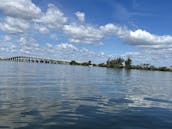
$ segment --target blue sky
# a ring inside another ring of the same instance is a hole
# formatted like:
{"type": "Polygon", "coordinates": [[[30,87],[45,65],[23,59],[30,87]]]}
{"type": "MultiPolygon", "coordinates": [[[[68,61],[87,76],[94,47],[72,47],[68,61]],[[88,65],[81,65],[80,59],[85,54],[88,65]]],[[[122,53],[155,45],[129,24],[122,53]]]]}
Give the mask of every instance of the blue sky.
{"type": "Polygon", "coordinates": [[[170,28],[172,21],[172,15],[171,17],[172,8],[170,0],[162,1],[164,0],[95,0],[21,0],[17,0],[13,1],[9,0],[1,0],[0,7],[0,56],[14,56],[18,55],[35,56],[65,60],[70,60],[85,61],[92,60],[92,62],[97,63],[105,62],[109,58],[122,57],[124,58],[131,57],[134,64],[149,63],[156,65],[165,65],[169,66],[172,65],[172,59],[170,58],[172,54],[172,32],[170,28]]]}

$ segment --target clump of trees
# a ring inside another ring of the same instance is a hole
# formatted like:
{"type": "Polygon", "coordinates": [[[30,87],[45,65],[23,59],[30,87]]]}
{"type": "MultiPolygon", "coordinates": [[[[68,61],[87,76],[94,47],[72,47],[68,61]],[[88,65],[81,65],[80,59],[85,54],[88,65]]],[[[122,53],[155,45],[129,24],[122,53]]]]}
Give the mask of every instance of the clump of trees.
{"type": "Polygon", "coordinates": [[[142,65],[138,65],[134,66],[133,64],[132,69],[144,70],[157,71],[172,71],[170,68],[164,66],[162,67],[156,67],[152,65],[148,64],[140,64],[142,65]]]}
{"type": "Polygon", "coordinates": [[[70,65],[80,65],[80,63],[79,63],[74,60],[73,59],[70,63],[70,65]]]}
{"type": "Polygon", "coordinates": [[[123,58],[119,58],[111,59],[109,58],[106,63],[106,67],[113,68],[128,68],[126,69],[132,68],[132,60],[129,58],[128,57],[125,61],[123,58]]]}
{"type": "Polygon", "coordinates": [[[124,59],[122,58],[111,59],[109,58],[106,63],[107,67],[114,68],[123,68],[123,65],[124,59]]]}
{"type": "Polygon", "coordinates": [[[110,58],[105,62],[107,63],[101,63],[97,65],[96,64],[92,64],[92,62],[90,61],[86,62],[82,62],[81,64],[81,62],[77,62],[74,60],[73,59],[70,63],[70,65],[78,65],[89,66],[90,65],[102,67],[115,68],[122,68],[131,69],[132,67],[132,60],[129,58],[126,59],[126,60],[122,58],[119,57],[119,58],[110,59],[110,58]]]}
{"type": "Polygon", "coordinates": [[[101,63],[97,65],[100,67],[106,67],[108,66],[104,63],[101,63]]]}
{"type": "Polygon", "coordinates": [[[166,67],[159,67],[158,70],[161,71],[170,71],[170,69],[166,67]]]}
{"type": "Polygon", "coordinates": [[[70,63],[70,65],[76,65],[89,66],[91,65],[96,66],[96,64],[91,64],[93,63],[89,60],[88,62],[77,62],[74,60],[73,59],[70,63]]]}

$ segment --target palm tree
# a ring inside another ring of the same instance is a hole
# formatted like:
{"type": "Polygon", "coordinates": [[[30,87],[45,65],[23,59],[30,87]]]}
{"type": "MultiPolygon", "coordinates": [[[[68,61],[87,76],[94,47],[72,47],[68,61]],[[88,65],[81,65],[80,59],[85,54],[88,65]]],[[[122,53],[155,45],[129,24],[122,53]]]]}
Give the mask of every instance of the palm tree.
{"type": "Polygon", "coordinates": [[[91,65],[91,61],[89,59],[88,64],[89,65],[91,65]]]}
{"type": "Polygon", "coordinates": [[[125,59],[125,68],[131,68],[132,61],[129,57],[126,61],[125,59]]]}

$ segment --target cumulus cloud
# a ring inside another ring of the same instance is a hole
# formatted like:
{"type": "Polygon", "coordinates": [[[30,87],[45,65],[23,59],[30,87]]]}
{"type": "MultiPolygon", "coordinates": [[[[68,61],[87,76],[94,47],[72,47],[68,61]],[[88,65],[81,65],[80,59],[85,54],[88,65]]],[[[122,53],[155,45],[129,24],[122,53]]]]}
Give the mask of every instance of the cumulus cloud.
{"type": "Polygon", "coordinates": [[[39,25],[35,25],[35,29],[39,31],[41,34],[45,34],[49,33],[49,29],[45,26],[39,25]]]}
{"type": "Polygon", "coordinates": [[[50,5],[49,3],[48,8],[45,14],[43,14],[41,18],[34,21],[41,23],[42,23],[50,28],[59,28],[63,26],[67,21],[67,17],[64,16],[63,12],[58,9],[55,5],[51,4],[50,5]]]}
{"type": "Polygon", "coordinates": [[[103,52],[99,52],[91,51],[85,48],[79,48],[73,45],[74,44],[66,43],[61,43],[56,45],[50,44],[52,43],[47,43],[45,49],[44,47],[44,52],[45,56],[46,54],[50,55],[55,58],[68,60],[71,61],[69,60],[85,61],[92,60],[96,62],[104,62],[109,56],[103,52]]]}
{"type": "Polygon", "coordinates": [[[56,48],[56,49],[69,50],[74,50],[74,51],[78,50],[76,47],[71,44],[66,43],[63,43],[59,44],[55,46],[56,48]]]}
{"type": "Polygon", "coordinates": [[[69,60],[86,61],[91,60],[97,63],[101,63],[107,60],[110,56],[103,52],[90,51],[89,49],[83,48],[79,48],[69,43],[58,43],[54,44],[48,43],[44,46],[39,45],[39,44],[37,41],[37,40],[30,36],[26,35],[21,35],[18,40],[12,42],[16,42],[15,45],[7,46],[0,46],[0,53],[11,53],[17,55],[35,56],[42,57],[48,57],[62,60],[66,60],[71,61],[69,60]]]}
{"type": "Polygon", "coordinates": [[[160,36],[158,35],[152,34],[144,30],[138,29],[134,31],[133,30],[129,30],[128,28],[117,25],[111,24],[107,24],[104,26],[100,26],[100,30],[104,33],[104,36],[114,36],[121,39],[125,42],[131,45],[134,45],[143,48],[158,49],[162,49],[168,47],[172,47],[172,36],[168,35],[164,35],[160,36]]]}
{"type": "Polygon", "coordinates": [[[100,30],[88,25],[80,25],[74,24],[70,24],[68,25],[64,25],[64,28],[63,29],[65,33],[69,35],[70,39],[71,42],[78,43],[82,43],[93,44],[91,43],[95,44],[99,44],[100,43],[100,39],[104,38],[103,37],[103,35],[100,30]]]}
{"type": "Polygon", "coordinates": [[[36,48],[34,47],[39,47],[39,42],[38,44],[37,40],[32,37],[25,35],[27,36],[21,36],[17,42],[20,43],[18,44],[24,47],[31,47],[36,48]]]}
{"type": "MultiPolygon", "coordinates": [[[[109,38],[113,37],[113,36],[121,39],[125,42],[131,45],[134,45],[143,48],[148,49],[165,49],[170,48],[172,47],[171,42],[172,44],[172,36],[168,35],[163,35],[161,36],[153,34],[144,30],[139,29],[135,30],[131,30],[123,26],[112,24],[110,23],[103,26],[96,27],[89,25],[83,24],[85,25],[81,25],[74,23],[66,24],[68,20],[67,19],[64,15],[62,11],[54,5],[49,3],[47,11],[44,13],[30,0],[18,0],[14,1],[4,0],[3,1],[0,6],[0,9],[4,11],[7,16],[4,21],[0,23],[0,29],[9,33],[22,33],[26,31],[29,27],[29,23],[26,19],[31,18],[35,18],[33,22],[40,23],[40,25],[35,26],[35,29],[44,34],[49,32],[49,28],[63,28],[63,32],[68,35],[70,39],[69,41],[72,42],[77,43],[96,44],[100,44],[101,40],[106,37],[109,38]],[[41,14],[43,15],[41,17],[40,14],[41,14]],[[39,14],[40,17],[38,17],[39,14]]],[[[80,21],[84,21],[85,19],[85,14],[82,12],[77,11],[75,14],[80,21]]]]}
{"type": "Polygon", "coordinates": [[[34,19],[38,17],[39,14],[40,16],[41,10],[41,9],[34,4],[31,0],[1,0],[0,9],[8,16],[20,18],[27,19],[34,19]]]}
{"type": "Polygon", "coordinates": [[[85,20],[85,13],[79,11],[78,10],[75,14],[79,21],[84,22],[85,20]]]}
{"type": "Polygon", "coordinates": [[[124,42],[130,44],[128,45],[133,45],[141,48],[150,49],[164,49],[171,48],[172,46],[172,36],[168,35],[163,35],[161,36],[153,34],[144,30],[139,29],[135,30],[131,30],[124,26],[117,25],[113,24],[110,23],[103,26],[97,27],[98,28],[88,25],[82,25],[76,24],[72,23],[74,24],[64,25],[63,31],[70,37],[70,42],[79,43],[96,44],[100,43],[103,38],[110,38],[115,37],[123,40],[124,42]]]}
{"type": "Polygon", "coordinates": [[[32,55],[33,57],[33,55],[36,56],[41,56],[43,51],[41,49],[39,44],[36,39],[35,39],[32,37],[25,35],[23,36],[21,36],[17,41],[18,49],[17,47],[18,54],[32,55]]]}
{"type": "Polygon", "coordinates": [[[172,44],[172,36],[166,35],[161,36],[153,34],[150,33],[144,30],[138,29],[139,30],[131,31],[130,32],[129,37],[129,41],[135,43],[137,45],[150,45],[150,49],[151,47],[154,48],[154,45],[158,45],[157,48],[162,47],[163,47],[163,44],[170,45],[168,44],[172,44]]]}
{"type": "Polygon", "coordinates": [[[23,54],[37,55],[41,55],[42,53],[43,52],[39,50],[41,50],[40,47],[39,42],[38,44],[37,40],[32,37],[25,35],[26,36],[21,36],[17,41],[18,48],[16,49],[19,51],[19,55],[20,53],[23,54]]]}
{"type": "Polygon", "coordinates": [[[22,33],[26,31],[29,27],[29,23],[26,21],[25,20],[11,17],[10,18],[9,16],[5,18],[4,22],[1,22],[0,25],[0,29],[3,31],[10,33],[22,33]]]}
{"type": "Polygon", "coordinates": [[[104,36],[109,36],[107,37],[115,36],[121,38],[126,38],[124,37],[128,36],[129,30],[125,27],[124,27],[117,25],[109,23],[110,24],[103,25],[105,26],[100,26],[99,28],[101,32],[102,32],[104,36]]]}
{"type": "Polygon", "coordinates": [[[125,53],[120,56],[127,58],[128,57],[132,58],[134,56],[140,56],[142,54],[139,52],[127,52],[125,53]]]}
{"type": "Polygon", "coordinates": [[[3,37],[2,41],[5,42],[9,42],[13,39],[8,35],[7,35],[3,36],[3,37]]]}
{"type": "Polygon", "coordinates": [[[61,54],[65,54],[69,56],[70,57],[72,56],[68,53],[72,53],[78,51],[78,48],[73,45],[69,43],[61,43],[56,45],[50,44],[52,43],[47,43],[45,49],[45,51],[51,53],[52,54],[59,55],[60,54],[62,56],[61,54]]]}
{"type": "Polygon", "coordinates": [[[53,46],[51,43],[46,43],[46,47],[49,49],[50,47],[50,49],[54,47],[53,46]]]}
{"type": "Polygon", "coordinates": [[[3,31],[7,31],[10,33],[19,33],[23,32],[26,27],[28,27],[28,23],[29,23],[33,26],[34,26],[37,31],[43,34],[45,34],[49,32],[49,28],[52,29],[58,29],[63,27],[63,26],[67,21],[67,17],[65,17],[62,11],[54,5],[49,3],[47,11],[45,13],[41,11],[41,9],[34,4],[31,0],[18,0],[14,1],[8,0],[3,0],[0,5],[0,10],[2,10],[5,14],[6,15],[5,19],[3,23],[1,21],[0,25],[1,27],[0,29],[3,31]]]}
{"type": "Polygon", "coordinates": [[[5,45],[1,45],[0,48],[0,53],[11,54],[12,53],[16,53],[17,52],[17,48],[16,50],[17,47],[14,45],[9,45],[11,46],[5,45]]]}

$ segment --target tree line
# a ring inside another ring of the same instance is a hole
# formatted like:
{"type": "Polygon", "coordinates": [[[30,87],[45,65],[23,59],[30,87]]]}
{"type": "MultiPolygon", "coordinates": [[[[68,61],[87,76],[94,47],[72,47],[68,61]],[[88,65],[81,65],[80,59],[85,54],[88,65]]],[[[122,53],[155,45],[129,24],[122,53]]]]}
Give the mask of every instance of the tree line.
{"type": "Polygon", "coordinates": [[[136,65],[132,65],[132,60],[131,58],[127,58],[126,60],[122,58],[118,58],[110,59],[110,58],[105,62],[107,63],[102,63],[97,66],[103,67],[114,68],[120,68],[133,69],[144,70],[159,71],[172,71],[172,67],[170,68],[164,66],[162,67],[156,67],[150,64],[144,64],[136,65]]]}
{"type": "Polygon", "coordinates": [[[132,62],[131,58],[127,58],[126,60],[122,58],[118,58],[110,59],[110,58],[105,62],[107,63],[102,63],[97,65],[101,67],[116,68],[125,68],[129,69],[132,68],[132,62]]]}
{"type": "Polygon", "coordinates": [[[114,68],[120,68],[131,69],[146,70],[150,70],[154,71],[152,70],[161,71],[172,71],[172,68],[162,67],[156,67],[152,65],[148,64],[134,65],[132,65],[132,61],[133,62],[131,58],[127,57],[129,58],[125,59],[120,57],[119,58],[115,58],[113,59],[109,58],[105,63],[96,64],[92,64],[92,62],[91,61],[85,62],[77,62],[74,60],[73,59],[70,63],[70,65],[76,65],[91,66],[97,66],[101,67],[114,68]]]}

